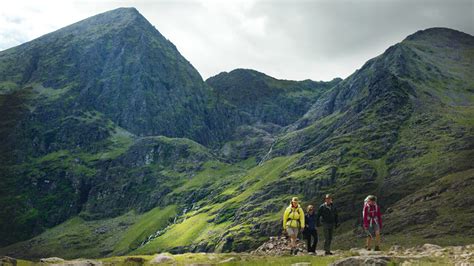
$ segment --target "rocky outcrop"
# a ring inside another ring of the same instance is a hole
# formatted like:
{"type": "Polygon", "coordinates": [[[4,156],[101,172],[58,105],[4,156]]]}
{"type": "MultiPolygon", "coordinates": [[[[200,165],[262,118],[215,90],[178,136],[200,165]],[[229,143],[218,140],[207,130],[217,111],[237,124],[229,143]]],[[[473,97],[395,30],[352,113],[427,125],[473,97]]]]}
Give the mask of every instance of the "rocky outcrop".
{"type": "Polygon", "coordinates": [[[0,265],[9,265],[16,266],[17,264],[17,260],[14,258],[7,256],[2,256],[4,257],[0,257],[0,265]]]}
{"type": "MultiPolygon", "coordinates": [[[[265,255],[276,256],[289,255],[291,249],[289,246],[290,239],[284,236],[283,236],[281,237],[270,237],[268,241],[263,244],[255,250],[251,252],[251,254],[258,255],[265,255]]],[[[304,241],[298,240],[297,244],[298,254],[303,255],[303,253],[306,253],[306,245],[304,241]]]]}

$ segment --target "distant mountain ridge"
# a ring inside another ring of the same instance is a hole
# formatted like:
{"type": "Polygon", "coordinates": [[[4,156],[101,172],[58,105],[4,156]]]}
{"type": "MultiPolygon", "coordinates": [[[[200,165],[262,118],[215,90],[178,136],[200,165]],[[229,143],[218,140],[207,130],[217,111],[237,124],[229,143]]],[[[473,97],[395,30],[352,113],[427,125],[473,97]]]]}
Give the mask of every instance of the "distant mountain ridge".
{"type": "Polygon", "coordinates": [[[292,196],[298,195],[304,204],[318,204],[324,194],[333,192],[343,225],[335,240],[338,247],[349,247],[361,234],[358,222],[361,202],[368,193],[378,195],[387,225],[385,230],[387,242],[408,244],[430,238],[429,243],[468,244],[474,232],[468,225],[472,220],[473,188],[474,126],[474,36],[450,29],[434,28],[416,32],[369,61],[347,78],[327,82],[279,80],[254,70],[240,69],[221,73],[204,81],[188,61],[135,8],[120,8],[95,16],[0,53],[0,235],[0,254],[32,258],[51,256],[72,257],[100,257],[113,255],[195,251],[245,251],[253,248],[281,231],[281,212],[292,196]],[[457,202],[448,210],[438,200],[457,202]]]}
{"type": "Polygon", "coordinates": [[[257,118],[260,122],[264,123],[268,122],[282,126],[288,125],[294,122],[308,110],[310,103],[317,99],[320,94],[337,84],[342,79],[335,79],[329,82],[317,82],[309,80],[299,81],[278,80],[261,73],[254,70],[237,69],[228,73],[224,72],[209,78],[205,82],[215,89],[218,97],[222,97],[228,102],[237,106],[241,112],[249,113],[249,116],[257,118]]]}

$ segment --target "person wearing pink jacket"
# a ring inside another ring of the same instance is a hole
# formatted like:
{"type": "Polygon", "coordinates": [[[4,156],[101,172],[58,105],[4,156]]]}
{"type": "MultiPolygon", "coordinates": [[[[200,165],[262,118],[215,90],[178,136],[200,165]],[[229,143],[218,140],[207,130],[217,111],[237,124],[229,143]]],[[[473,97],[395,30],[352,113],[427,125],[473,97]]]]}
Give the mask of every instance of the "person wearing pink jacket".
{"type": "Polygon", "coordinates": [[[368,235],[366,249],[371,251],[371,246],[373,237],[375,236],[376,242],[375,247],[375,251],[380,251],[380,232],[382,228],[382,220],[380,208],[376,202],[376,197],[370,194],[365,200],[363,211],[363,226],[368,235]]]}

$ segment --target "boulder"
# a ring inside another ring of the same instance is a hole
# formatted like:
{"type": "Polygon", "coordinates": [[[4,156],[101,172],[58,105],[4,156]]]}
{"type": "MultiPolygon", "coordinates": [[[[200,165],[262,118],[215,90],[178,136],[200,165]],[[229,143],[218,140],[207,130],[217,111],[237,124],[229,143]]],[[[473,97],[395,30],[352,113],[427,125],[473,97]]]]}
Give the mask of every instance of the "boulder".
{"type": "Polygon", "coordinates": [[[17,265],[17,260],[11,257],[5,256],[4,256],[0,258],[0,265],[17,265]]]}
{"type": "Polygon", "coordinates": [[[145,259],[140,257],[128,257],[125,259],[125,263],[136,263],[141,264],[145,263],[145,259]]]}
{"type": "Polygon", "coordinates": [[[388,265],[390,261],[390,257],[379,256],[381,257],[365,256],[354,256],[352,257],[344,258],[336,261],[333,263],[329,265],[334,266],[354,266],[358,265],[363,266],[383,266],[388,265]]]}
{"type": "Polygon", "coordinates": [[[165,254],[158,254],[149,262],[152,264],[169,263],[171,263],[175,261],[175,260],[172,256],[165,254]]]}
{"type": "Polygon", "coordinates": [[[52,257],[48,258],[44,258],[40,259],[40,262],[43,263],[54,264],[63,263],[65,260],[61,258],[55,257],[52,257]]]}
{"type": "Polygon", "coordinates": [[[422,248],[423,250],[428,251],[437,251],[443,249],[442,247],[437,245],[427,243],[422,246],[422,248]]]}
{"type": "Polygon", "coordinates": [[[98,261],[91,260],[85,259],[81,259],[79,260],[66,261],[63,263],[55,264],[58,265],[76,266],[98,266],[102,265],[102,262],[98,261]]]}

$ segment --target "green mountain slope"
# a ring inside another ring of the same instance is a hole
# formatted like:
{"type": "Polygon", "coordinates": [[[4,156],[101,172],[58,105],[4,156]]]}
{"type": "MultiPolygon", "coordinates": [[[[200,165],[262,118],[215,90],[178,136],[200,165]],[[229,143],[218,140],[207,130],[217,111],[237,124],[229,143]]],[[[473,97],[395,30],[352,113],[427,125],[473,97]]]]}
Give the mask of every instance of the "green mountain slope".
{"type": "MultiPolygon", "coordinates": [[[[473,103],[474,81],[471,73],[474,68],[473,61],[474,37],[463,33],[443,28],[435,28],[418,32],[408,37],[402,42],[390,48],[382,55],[369,61],[359,70],[321,98],[303,118],[289,129],[289,133],[276,144],[274,154],[287,154],[297,150],[305,150],[305,155],[293,170],[307,172],[307,178],[311,180],[318,177],[310,172],[326,166],[332,170],[326,174],[331,187],[320,192],[333,192],[338,199],[344,219],[357,219],[359,208],[365,194],[374,193],[380,196],[382,207],[387,208],[398,202],[410,201],[411,194],[450,174],[460,173],[472,168],[473,148],[473,103]]],[[[400,230],[386,230],[393,233],[403,234],[414,229],[408,225],[400,230]]],[[[419,226],[426,226],[435,220],[426,220],[419,226]]],[[[449,236],[449,230],[440,230],[439,234],[449,236]]],[[[315,193],[311,199],[317,200],[321,194],[315,193]]],[[[463,188],[458,193],[468,193],[463,188]]],[[[431,208],[427,204],[425,210],[431,208]]]]}
{"type": "MultiPolygon", "coordinates": [[[[130,169],[125,169],[124,163],[110,163],[131,148],[130,152],[148,148],[154,142],[165,142],[173,152],[179,154],[193,150],[196,144],[189,138],[206,144],[219,142],[222,137],[233,125],[229,122],[229,128],[221,127],[218,117],[227,114],[233,119],[232,109],[223,110],[224,105],[217,106],[210,89],[202,80],[199,74],[179,53],[176,48],[133,8],[120,8],[84,20],[19,46],[0,52],[0,108],[2,112],[0,134],[0,169],[2,193],[0,197],[1,214],[0,231],[0,243],[4,244],[27,238],[88,209],[105,210],[104,203],[85,206],[91,196],[104,181],[104,173],[111,174],[116,167],[123,168],[118,176],[108,177],[121,179],[128,177],[130,169]],[[169,141],[162,138],[144,140],[141,136],[164,135],[172,137],[186,136],[190,139],[169,141]]],[[[143,158],[130,157],[124,158],[136,168],[141,167],[143,158]]],[[[120,213],[128,211],[133,204],[120,205],[120,213]]],[[[100,216],[116,214],[117,205],[100,216]]]]}
{"type": "Polygon", "coordinates": [[[15,48],[0,53],[0,110],[5,114],[0,120],[1,150],[0,207],[0,254],[31,258],[58,256],[69,258],[80,256],[97,257],[135,253],[218,251],[242,251],[254,248],[270,236],[280,234],[281,215],[291,196],[298,195],[305,205],[319,203],[323,194],[333,193],[343,221],[336,243],[341,247],[349,247],[360,234],[358,220],[363,199],[369,193],[378,194],[386,219],[387,240],[409,245],[413,239],[429,238],[434,243],[469,243],[473,232],[466,223],[474,218],[468,204],[460,203],[448,208],[439,201],[461,201],[461,195],[471,195],[474,123],[474,37],[454,30],[437,28],[417,32],[368,62],[347,79],[324,82],[278,80],[255,71],[239,69],[210,78],[204,83],[191,65],[135,9],[119,9],[96,16],[15,48]],[[453,220],[449,213],[456,214],[455,228],[445,226],[453,220]]]}
{"type": "MultiPolygon", "coordinates": [[[[0,217],[0,244],[4,245],[27,239],[77,215],[85,219],[111,218],[135,210],[141,213],[167,202],[167,195],[180,186],[208,182],[209,175],[198,174],[204,166],[213,167],[229,160],[236,161],[258,155],[245,144],[238,150],[246,152],[243,156],[234,158],[230,154],[223,159],[219,150],[222,143],[235,140],[235,134],[249,135],[254,131],[256,119],[251,115],[240,112],[239,106],[218,96],[215,89],[204,83],[199,74],[179,53],[172,43],[167,40],[134,8],[120,8],[84,20],[19,46],[0,52],[0,110],[3,114],[0,119],[0,188],[0,217]],[[186,183],[195,176],[200,178],[186,183]]],[[[306,91],[317,90],[323,81],[316,86],[305,86],[306,91]]],[[[286,89],[287,93],[299,91],[297,87],[286,89]]],[[[269,115],[273,110],[264,110],[263,115],[269,115]]]]}

